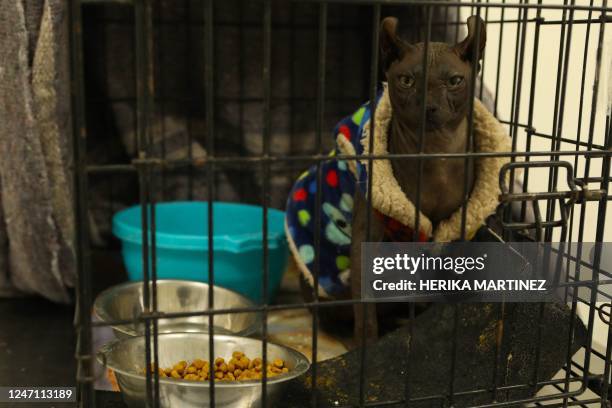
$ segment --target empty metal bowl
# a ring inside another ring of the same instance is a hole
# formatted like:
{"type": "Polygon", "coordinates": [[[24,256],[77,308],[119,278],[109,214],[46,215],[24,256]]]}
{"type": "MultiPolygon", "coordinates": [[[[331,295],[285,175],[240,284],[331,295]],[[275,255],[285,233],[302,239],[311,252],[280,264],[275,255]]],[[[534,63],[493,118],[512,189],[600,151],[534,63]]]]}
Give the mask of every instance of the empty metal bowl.
{"type": "MultiPolygon", "coordinates": [[[[143,282],[130,282],[112,287],[99,294],[94,303],[94,313],[99,320],[107,322],[137,318],[144,311],[143,288],[143,282]]],[[[180,280],[157,280],[157,295],[158,311],[163,313],[176,312],[191,312],[208,310],[208,303],[209,285],[204,282],[180,280]]],[[[215,333],[235,334],[247,336],[258,330],[259,314],[255,312],[248,313],[233,313],[214,315],[213,323],[215,328],[215,333]]],[[[158,333],[185,332],[208,332],[209,316],[198,316],[158,320],[158,333]]],[[[245,297],[233,291],[214,285],[214,309],[230,309],[255,307],[254,303],[245,297]]],[[[132,323],[121,325],[112,325],[115,335],[119,338],[144,335],[144,323],[132,323]]]]}
{"type": "MultiPolygon", "coordinates": [[[[131,408],[145,407],[146,398],[145,355],[145,336],[139,336],[116,340],[102,347],[97,356],[100,363],[113,370],[125,402],[131,408]]],[[[182,360],[191,361],[197,358],[209,360],[209,335],[204,333],[174,333],[158,335],[158,363],[160,367],[169,367],[182,360]]],[[[160,408],[183,408],[208,407],[210,383],[206,381],[192,381],[161,377],[159,381],[160,408]]],[[[289,369],[289,373],[267,378],[267,400],[269,406],[279,406],[279,400],[287,383],[305,373],[311,365],[304,355],[290,348],[272,343],[267,343],[267,361],[279,358],[283,359],[289,369]]],[[[215,407],[255,408],[261,406],[262,385],[260,380],[215,382],[215,407]]],[[[262,341],[244,337],[214,334],[214,357],[231,358],[231,353],[237,350],[242,351],[252,358],[262,356],[262,341]]]]}

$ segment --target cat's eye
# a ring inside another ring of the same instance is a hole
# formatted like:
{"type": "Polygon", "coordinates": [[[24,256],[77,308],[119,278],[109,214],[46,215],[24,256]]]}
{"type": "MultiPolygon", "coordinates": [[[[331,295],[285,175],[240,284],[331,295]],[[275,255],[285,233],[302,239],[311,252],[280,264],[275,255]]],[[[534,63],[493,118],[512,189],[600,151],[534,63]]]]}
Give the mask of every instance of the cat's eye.
{"type": "Polygon", "coordinates": [[[406,75],[402,75],[398,77],[398,81],[401,86],[407,88],[409,88],[413,86],[414,84],[414,79],[412,76],[406,75]]]}
{"type": "Polygon", "coordinates": [[[449,85],[454,87],[458,86],[462,83],[464,79],[462,76],[456,75],[454,76],[452,76],[448,81],[449,85]]]}

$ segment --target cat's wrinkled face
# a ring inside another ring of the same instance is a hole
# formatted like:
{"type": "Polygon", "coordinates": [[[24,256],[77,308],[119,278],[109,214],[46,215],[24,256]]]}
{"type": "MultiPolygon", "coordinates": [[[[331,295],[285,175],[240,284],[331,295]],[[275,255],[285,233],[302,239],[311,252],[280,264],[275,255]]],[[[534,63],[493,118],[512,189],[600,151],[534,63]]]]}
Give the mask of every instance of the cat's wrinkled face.
{"type": "Polygon", "coordinates": [[[476,73],[472,72],[472,56],[477,48],[479,57],[484,47],[484,24],[478,17],[471,17],[468,21],[469,33],[467,39],[456,45],[433,42],[429,44],[427,59],[427,83],[423,87],[423,73],[424,44],[405,44],[396,34],[397,19],[390,18],[384,19],[381,34],[381,54],[386,74],[390,99],[396,119],[416,130],[420,128],[423,115],[423,101],[425,97],[425,130],[446,129],[455,129],[467,115],[469,107],[470,85],[476,73]],[[481,30],[478,41],[479,45],[475,44],[475,29],[480,25],[481,30]]]}
{"type": "Polygon", "coordinates": [[[394,114],[402,121],[415,129],[419,129],[423,113],[423,97],[426,96],[425,109],[425,123],[426,129],[455,128],[466,115],[469,108],[470,83],[472,79],[472,71],[469,62],[463,61],[453,50],[449,45],[442,43],[430,43],[428,55],[426,92],[423,92],[423,55],[424,47],[421,43],[412,47],[404,53],[401,59],[393,62],[387,71],[388,88],[394,114]]]}

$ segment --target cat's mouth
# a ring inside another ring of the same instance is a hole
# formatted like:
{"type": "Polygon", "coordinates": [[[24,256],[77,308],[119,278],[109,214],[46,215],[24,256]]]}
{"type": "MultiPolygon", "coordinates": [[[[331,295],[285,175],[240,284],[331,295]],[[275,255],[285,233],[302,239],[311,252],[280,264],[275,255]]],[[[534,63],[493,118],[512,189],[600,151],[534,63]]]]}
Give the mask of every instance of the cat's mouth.
{"type": "Polygon", "coordinates": [[[440,116],[441,116],[439,111],[436,111],[428,110],[425,115],[425,128],[428,130],[434,130],[442,128],[444,124],[440,116]]]}
{"type": "Polygon", "coordinates": [[[438,130],[442,128],[443,128],[443,123],[438,120],[434,118],[426,117],[425,122],[425,129],[429,131],[432,130],[438,130]]]}

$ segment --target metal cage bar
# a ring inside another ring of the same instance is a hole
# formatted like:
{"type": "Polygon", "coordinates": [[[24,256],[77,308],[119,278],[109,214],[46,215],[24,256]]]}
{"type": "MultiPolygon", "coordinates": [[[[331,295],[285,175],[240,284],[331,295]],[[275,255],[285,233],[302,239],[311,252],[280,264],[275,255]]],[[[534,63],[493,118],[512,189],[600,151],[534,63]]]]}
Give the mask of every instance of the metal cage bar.
{"type": "MultiPolygon", "coordinates": [[[[86,170],[87,128],[85,102],[84,66],[81,4],[80,0],[71,0],[70,5],[70,24],[71,34],[70,38],[71,56],[71,104],[73,123],[72,129],[73,145],[73,157],[75,168],[74,180],[75,214],[77,220],[87,219],[87,212],[88,204],[87,199],[88,179],[86,170]]],[[[77,374],[78,398],[80,407],[95,407],[95,396],[93,384],[93,356],[91,318],[89,312],[92,301],[89,229],[87,222],[76,223],[75,236],[75,249],[77,272],[76,290],[78,294],[75,312],[76,340],[75,356],[77,360],[77,374]]]]}
{"type": "MultiPolygon", "coordinates": [[[[215,157],[215,152],[214,77],[214,0],[207,0],[204,4],[204,71],[206,130],[206,151],[207,157],[215,157]]],[[[207,208],[208,242],[208,306],[208,310],[214,310],[214,287],[215,283],[214,256],[214,214],[215,180],[215,163],[210,162],[206,165],[207,208]]],[[[211,313],[208,320],[209,348],[209,405],[215,407],[215,374],[214,370],[215,352],[214,336],[215,330],[214,317],[211,313]]],[[[192,157],[191,145],[192,141],[191,134],[189,131],[190,157],[192,157]]],[[[193,187],[190,183],[190,194],[191,196],[193,187]]]]}

